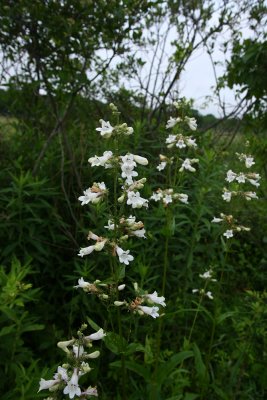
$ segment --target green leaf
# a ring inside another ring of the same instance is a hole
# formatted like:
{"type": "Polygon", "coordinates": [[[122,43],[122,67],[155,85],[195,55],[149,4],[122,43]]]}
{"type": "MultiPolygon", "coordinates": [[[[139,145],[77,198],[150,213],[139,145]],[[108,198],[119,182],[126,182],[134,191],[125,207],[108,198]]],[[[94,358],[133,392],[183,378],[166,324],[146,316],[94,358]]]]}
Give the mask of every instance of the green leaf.
{"type": "Polygon", "coordinates": [[[142,345],[138,343],[130,343],[127,347],[125,351],[126,356],[127,355],[132,354],[136,352],[143,352],[145,351],[145,347],[142,345]]]}
{"type": "Polygon", "coordinates": [[[8,335],[8,334],[16,332],[16,326],[14,323],[13,325],[5,327],[3,327],[0,331],[0,336],[8,335]]]}
{"type": "Polygon", "coordinates": [[[87,318],[86,316],[87,321],[92,328],[96,331],[98,331],[100,328],[91,318],[87,316],[87,318]]]}
{"type": "Polygon", "coordinates": [[[121,336],[115,333],[111,332],[107,334],[104,339],[105,344],[108,349],[115,354],[123,354],[127,349],[127,341],[121,336]]]}
{"type": "Polygon", "coordinates": [[[186,359],[192,357],[194,355],[192,351],[183,351],[181,352],[176,354],[172,356],[169,360],[165,362],[158,368],[157,381],[160,386],[172,372],[176,366],[180,364],[186,359]]]}
{"type": "Polygon", "coordinates": [[[193,346],[193,350],[195,359],[195,365],[196,371],[200,385],[203,386],[209,381],[209,377],[208,372],[204,363],[202,359],[201,353],[197,345],[194,342],[193,346]]]}
{"type": "MultiPolygon", "coordinates": [[[[133,361],[125,361],[125,367],[129,370],[134,372],[140,376],[143,377],[146,382],[149,382],[150,380],[150,370],[143,365],[135,362],[133,361]]],[[[122,362],[120,361],[116,361],[112,363],[110,363],[111,368],[112,367],[121,368],[122,366],[122,362]]]]}

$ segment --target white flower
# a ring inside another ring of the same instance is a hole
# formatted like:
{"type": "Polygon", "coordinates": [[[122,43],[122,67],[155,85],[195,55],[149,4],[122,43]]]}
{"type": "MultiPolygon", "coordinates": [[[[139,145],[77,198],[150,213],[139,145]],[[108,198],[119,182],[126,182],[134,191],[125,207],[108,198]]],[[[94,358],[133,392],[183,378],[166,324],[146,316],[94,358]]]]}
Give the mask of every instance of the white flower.
{"type": "Polygon", "coordinates": [[[80,196],[78,199],[82,204],[81,203],[82,206],[91,202],[93,204],[97,204],[102,198],[106,192],[107,192],[105,183],[103,182],[99,183],[94,183],[92,187],[84,191],[84,196],[80,196]]]}
{"type": "Polygon", "coordinates": [[[176,196],[174,197],[177,197],[179,201],[180,201],[185,204],[188,204],[188,196],[187,194],[179,193],[174,195],[176,196]]]}
{"type": "Polygon", "coordinates": [[[168,194],[166,194],[163,198],[163,203],[167,205],[167,204],[172,203],[173,199],[172,201],[172,195],[168,194]]]}
{"type": "Polygon", "coordinates": [[[177,123],[181,121],[181,120],[178,116],[178,118],[169,117],[171,118],[167,121],[166,128],[168,129],[174,127],[177,123]]]}
{"type": "Polygon", "coordinates": [[[244,192],[245,199],[249,201],[252,199],[258,199],[258,197],[256,193],[254,192],[244,192]]]}
{"type": "Polygon", "coordinates": [[[125,265],[129,265],[129,262],[133,261],[134,257],[128,253],[130,252],[129,250],[125,251],[121,248],[118,246],[116,246],[116,251],[119,258],[120,263],[124,263],[125,265]]]}
{"type": "Polygon", "coordinates": [[[64,368],[60,366],[58,366],[57,373],[54,374],[54,379],[57,379],[62,380],[66,382],[67,382],[69,378],[68,377],[67,371],[66,368],[64,368]]]}
{"type": "Polygon", "coordinates": [[[224,236],[228,239],[234,236],[233,234],[233,230],[231,228],[230,230],[226,230],[223,235],[224,236]]]}
{"type": "Polygon", "coordinates": [[[207,297],[212,300],[214,298],[211,292],[212,291],[207,291],[206,294],[207,297]]]}
{"type": "Polygon", "coordinates": [[[187,145],[190,147],[195,147],[196,148],[197,147],[196,140],[197,139],[188,138],[187,141],[187,145]]]}
{"type": "Polygon", "coordinates": [[[255,164],[254,159],[253,157],[249,156],[244,156],[245,162],[245,164],[246,168],[250,168],[251,166],[255,164]]]}
{"type": "Polygon", "coordinates": [[[115,225],[113,221],[114,220],[108,220],[108,225],[103,227],[109,230],[114,230],[115,229],[115,225]]]}
{"type": "MultiPolygon", "coordinates": [[[[81,368],[79,372],[79,376],[81,376],[91,371],[93,369],[91,368],[90,367],[88,363],[83,361],[81,364],[80,368],[81,368]]],[[[85,353],[85,354],[87,357],[89,356],[85,353]]]]}
{"type": "Polygon", "coordinates": [[[122,160],[122,165],[129,166],[127,167],[134,169],[132,168],[136,167],[136,163],[134,159],[134,155],[130,153],[129,153],[124,156],[120,156],[121,162],[122,160]]]}
{"type": "Polygon", "coordinates": [[[160,201],[163,197],[163,196],[162,192],[153,192],[152,196],[149,198],[155,201],[160,201]]]}
{"type": "Polygon", "coordinates": [[[140,208],[144,206],[144,207],[148,207],[148,200],[141,197],[139,192],[128,191],[127,194],[128,199],[127,200],[127,205],[131,205],[133,209],[134,208],[140,208]]]}
{"type": "Polygon", "coordinates": [[[225,191],[222,196],[223,200],[227,201],[225,202],[229,202],[231,201],[232,193],[229,191],[225,191]]]}
{"type": "Polygon", "coordinates": [[[223,221],[223,219],[221,218],[214,217],[212,221],[210,222],[213,223],[219,223],[223,221]]]}
{"type": "Polygon", "coordinates": [[[153,307],[155,306],[151,307],[143,306],[139,305],[138,308],[140,310],[144,313],[151,316],[152,318],[156,318],[159,317],[158,310],[159,312],[159,307],[153,307]]]}
{"type": "Polygon", "coordinates": [[[172,144],[176,142],[176,135],[169,135],[166,139],[166,144],[172,144]]]}
{"type": "Polygon", "coordinates": [[[70,399],[72,399],[76,396],[78,396],[78,398],[81,394],[81,390],[78,384],[78,380],[79,378],[78,373],[78,369],[74,367],[74,371],[72,376],[66,387],[64,388],[63,392],[64,394],[68,394],[70,399]]]}
{"type": "Polygon", "coordinates": [[[133,235],[140,238],[146,238],[145,234],[146,232],[144,228],[143,229],[137,230],[133,230],[131,231],[132,235],[133,235]]]}
{"type": "Polygon", "coordinates": [[[247,178],[248,182],[249,182],[253,185],[257,187],[261,186],[259,185],[261,184],[257,181],[259,180],[253,179],[251,179],[247,178]]]}
{"type": "Polygon", "coordinates": [[[39,383],[39,388],[38,392],[42,390],[50,389],[51,388],[56,385],[60,383],[60,380],[59,379],[51,380],[46,380],[42,378],[41,379],[39,383]]]}
{"type": "Polygon", "coordinates": [[[91,254],[94,250],[95,249],[95,245],[93,245],[83,248],[81,248],[78,254],[78,256],[83,257],[86,255],[87,255],[91,254]]]}
{"type": "Polygon", "coordinates": [[[139,156],[140,155],[133,155],[134,160],[139,164],[142,165],[146,166],[147,164],[148,166],[148,162],[147,158],[139,156]]]}
{"type": "Polygon", "coordinates": [[[236,179],[237,175],[236,173],[235,173],[231,170],[230,169],[227,173],[227,178],[226,176],[225,180],[230,183],[231,182],[232,182],[236,179]]]}
{"type": "Polygon", "coordinates": [[[197,123],[195,118],[185,117],[185,121],[188,125],[191,130],[193,130],[193,131],[197,129],[197,123]]]}
{"type": "Polygon", "coordinates": [[[118,286],[118,290],[120,291],[124,290],[124,289],[126,285],[124,284],[122,284],[118,286]]]}
{"type": "Polygon", "coordinates": [[[142,297],[145,297],[152,301],[153,303],[158,304],[164,307],[166,306],[165,299],[165,297],[161,296],[162,297],[158,297],[158,295],[156,291],[155,291],[151,294],[147,294],[142,297]]]}
{"type": "Polygon", "coordinates": [[[92,167],[95,166],[103,166],[106,168],[110,168],[113,166],[108,162],[113,156],[113,155],[112,151],[105,151],[103,154],[103,156],[97,156],[89,158],[88,161],[91,165],[92,167]]]}
{"type": "MultiPolygon", "coordinates": [[[[209,270],[203,273],[204,274],[199,274],[199,278],[200,277],[203,279],[211,279],[212,277],[213,271],[211,270],[209,270]]],[[[212,281],[216,281],[216,279],[212,279],[212,281]]]]}
{"type": "Polygon", "coordinates": [[[129,185],[131,185],[133,182],[133,177],[139,176],[137,175],[139,174],[135,171],[133,169],[129,164],[125,163],[121,165],[122,174],[121,175],[122,178],[126,179],[126,183],[129,185]]]}
{"type": "Polygon", "coordinates": [[[99,194],[100,193],[92,193],[90,188],[83,192],[84,194],[84,196],[81,196],[77,199],[82,202],[81,203],[82,206],[91,202],[94,204],[95,204],[100,201],[99,194]]]}
{"type": "Polygon", "coordinates": [[[164,170],[167,164],[167,162],[162,162],[156,167],[158,170],[159,171],[164,170]]]}
{"type": "Polygon", "coordinates": [[[176,144],[176,148],[177,147],[181,149],[186,147],[186,145],[183,139],[179,139],[176,144]]]}
{"type": "Polygon", "coordinates": [[[239,183],[245,183],[246,177],[243,173],[240,173],[236,178],[236,179],[238,182],[239,183]]]}
{"type": "Polygon", "coordinates": [[[74,286],[74,288],[90,289],[89,288],[91,287],[91,283],[84,281],[84,279],[82,276],[79,280],[78,278],[78,285],[74,286]]]}
{"type": "Polygon", "coordinates": [[[75,358],[81,357],[84,353],[84,347],[81,345],[73,345],[73,351],[75,358]]]}
{"type": "Polygon", "coordinates": [[[107,138],[111,137],[112,133],[114,128],[111,125],[109,121],[105,122],[105,121],[101,119],[100,121],[101,125],[101,128],[96,128],[97,131],[99,131],[101,136],[105,138],[107,138]]]}
{"type": "Polygon", "coordinates": [[[100,329],[96,332],[88,336],[85,336],[84,339],[88,341],[91,341],[100,340],[104,337],[106,336],[106,332],[105,334],[102,328],[100,329]]]}
{"type": "MultiPolygon", "coordinates": [[[[191,160],[188,158],[186,158],[183,162],[181,168],[178,170],[181,172],[185,169],[191,171],[189,172],[194,172],[197,170],[191,165],[193,160],[191,160]]],[[[196,162],[199,160],[195,161],[194,159],[194,162],[196,162]]]]}
{"type": "Polygon", "coordinates": [[[80,394],[83,396],[93,396],[98,397],[97,387],[96,389],[96,387],[90,387],[92,386],[88,387],[85,391],[80,394]]]}

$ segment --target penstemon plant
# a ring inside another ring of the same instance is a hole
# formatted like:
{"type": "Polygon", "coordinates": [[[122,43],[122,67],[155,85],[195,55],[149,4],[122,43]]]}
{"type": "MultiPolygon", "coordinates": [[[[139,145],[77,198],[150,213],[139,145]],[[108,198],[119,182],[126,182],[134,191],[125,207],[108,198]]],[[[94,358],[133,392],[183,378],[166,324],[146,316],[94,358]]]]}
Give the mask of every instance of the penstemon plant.
{"type": "Polygon", "coordinates": [[[68,362],[59,367],[52,380],[41,379],[39,391],[48,389],[51,393],[49,398],[60,398],[66,396],[71,399],[76,398],[85,399],[98,396],[97,388],[90,386],[86,389],[82,388],[79,382],[80,377],[91,371],[89,360],[99,357],[101,351],[97,350],[90,353],[85,351],[86,347],[91,347],[94,341],[104,339],[108,348],[119,346],[118,351],[113,351],[117,354],[121,354],[121,395],[123,399],[127,398],[125,386],[126,374],[124,349],[128,346],[129,351],[134,351],[133,346],[129,347],[126,338],[130,337],[128,332],[124,332],[121,317],[122,311],[130,312],[135,319],[138,315],[143,317],[148,316],[154,319],[160,316],[162,307],[166,307],[165,298],[158,295],[157,291],[150,293],[140,288],[138,284],[134,281],[134,297],[123,295],[127,288],[124,280],[127,273],[125,267],[134,261],[134,257],[127,248],[127,242],[129,238],[146,239],[146,233],[143,221],[138,221],[132,213],[137,209],[148,208],[148,200],[141,196],[140,191],[144,186],[147,178],[135,179],[139,175],[135,168],[139,165],[144,166],[148,165],[148,160],[144,157],[130,153],[120,154],[119,143],[121,138],[130,136],[133,132],[133,128],[128,127],[126,123],[119,123],[119,117],[120,113],[112,103],[110,107],[116,123],[113,127],[109,121],[100,120],[101,126],[97,130],[102,138],[111,142],[111,150],[107,150],[100,156],[95,155],[88,160],[91,167],[102,167],[111,171],[113,178],[111,188],[103,182],[95,182],[78,198],[82,206],[95,205],[101,202],[106,202],[109,213],[109,217],[104,228],[106,232],[105,237],[89,231],[87,239],[91,244],[81,248],[78,254],[81,257],[92,257],[92,253],[104,253],[109,256],[110,264],[110,275],[103,280],[96,279],[92,282],[86,281],[84,277],[80,278],[75,288],[96,296],[109,311],[109,321],[103,321],[105,329],[99,328],[97,332],[85,335],[87,325],[83,324],[76,337],[57,344],[67,354],[68,362]],[[116,313],[112,312],[110,308],[117,309],[116,313]]]}

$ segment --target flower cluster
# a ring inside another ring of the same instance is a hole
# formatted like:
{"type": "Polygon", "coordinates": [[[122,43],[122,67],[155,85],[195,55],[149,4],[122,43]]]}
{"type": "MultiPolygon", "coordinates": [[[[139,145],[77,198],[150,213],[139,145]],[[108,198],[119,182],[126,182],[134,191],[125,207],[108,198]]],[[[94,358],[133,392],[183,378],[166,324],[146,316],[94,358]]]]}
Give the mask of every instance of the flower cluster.
{"type": "Polygon", "coordinates": [[[133,256],[129,254],[129,250],[125,251],[121,248],[115,243],[107,238],[101,237],[97,235],[90,231],[87,238],[89,240],[94,240],[96,243],[93,245],[83,248],[81,248],[78,254],[81,257],[83,257],[90,254],[94,251],[98,252],[103,250],[105,246],[111,248],[113,255],[115,251],[116,252],[119,258],[120,263],[124,263],[124,264],[128,265],[131,260],[132,262],[134,258],[133,256]]]}
{"type": "Polygon", "coordinates": [[[128,136],[132,134],[133,133],[133,129],[132,127],[128,127],[126,123],[124,123],[120,125],[114,126],[116,127],[111,126],[110,122],[108,120],[107,122],[102,119],[100,119],[101,127],[95,129],[97,130],[103,138],[108,139],[111,137],[123,135],[128,136]]]}
{"type": "Polygon", "coordinates": [[[97,388],[89,386],[87,389],[82,389],[79,384],[80,377],[90,372],[92,368],[89,365],[88,361],[99,357],[100,353],[98,350],[91,352],[85,351],[85,348],[91,348],[93,342],[103,339],[106,335],[102,329],[100,329],[95,333],[85,336],[83,332],[87,327],[85,323],[78,332],[78,338],[73,338],[67,341],[58,342],[58,347],[66,353],[68,358],[68,363],[58,367],[56,372],[51,380],[46,380],[41,378],[39,385],[39,391],[48,389],[51,392],[56,393],[62,393],[72,399],[76,396],[85,399],[93,397],[98,397],[97,388]]]}
{"type": "Polygon", "coordinates": [[[81,205],[84,205],[89,203],[96,204],[101,201],[107,192],[106,186],[104,182],[100,182],[102,183],[94,183],[92,187],[84,191],[84,195],[79,197],[78,200],[81,201],[81,205]]]}
{"type": "Polygon", "coordinates": [[[210,299],[211,301],[214,298],[212,292],[206,290],[209,283],[211,282],[215,282],[218,281],[214,278],[213,277],[213,273],[212,269],[209,269],[209,270],[203,273],[204,274],[199,274],[199,277],[205,281],[205,283],[204,288],[198,289],[193,289],[192,292],[193,294],[198,293],[199,293],[201,297],[205,297],[204,296],[210,299]]]}
{"type": "MultiPolygon", "coordinates": [[[[146,238],[145,233],[146,233],[143,222],[137,221],[135,216],[122,214],[121,210],[124,210],[124,206],[129,206],[135,209],[143,207],[148,208],[148,200],[140,196],[140,191],[144,186],[147,178],[141,178],[137,180],[138,174],[136,170],[138,165],[145,166],[148,164],[148,160],[144,157],[129,152],[123,155],[118,154],[118,136],[123,134],[127,136],[134,131],[125,124],[121,124],[113,126],[108,122],[101,120],[101,127],[97,129],[101,136],[107,139],[113,139],[113,151],[109,150],[105,151],[102,156],[96,156],[89,158],[88,162],[92,167],[96,167],[100,166],[106,169],[112,169],[114,173],[113,191],[114,197],[114,203],[110,209],[114,210],[114,214],[110,216],[107,223],[104,227],[107,231],[105,237],[97,235],[90,231],[87,239],[95,243],[80,249],[78,255],[81,257],[97,252],[103,251],[109,254],[112,258],[117,257],[120,264],[128,265],[134,260],[134,256],[130,254],[130,250],[124,249],[125,243],[129,237],[146,238]],[[121,190],[120,194],[117,186],[120,185],[121,190]]],[[[94,294],[101,299],[115,304],[113,305],[123,304],[132,309],[126,300],[120,302],[118,296],[119,292],[124,289],[125,285],[118,282],[116,274],[108,279],[113,284],[107,284],[96,280],[92,283],[85,281],[83,277],[78,280],[78,284],[75,288],[80,288],[87,293],[94,294]]],[[[79,198],[83,205],[90,202],[94,204],[96,203],[92,197],[92,193],[97,193],[99,200],[109,193],[104,182],[97,184],[96,183],[79,198]]],[[[118,110],[114,105],[110,105],[114,115],[118,116],[118,110]]]]}
{"type": "Polygon", "coordinates": [[[155,291],[150,294],[140,290],[137,283],[134,283],[134,288],[137,296],[133,301],[127,302],[126,300],[122,301],[115,301],[114,304],[115,306],[120,307],[124,306],[130,311],[136,314],[143,315],[147,315],[153,317],[151,318],[156,318],[160,316],[159,311],[159,306],[164,307],[166,306],[165,297],[157,295],[159,294],[155,291]]]}
{"type": "MultiPolygon", "coordinates": [[[[260,185],[259,181],[261,178],[259,174],[251,172],[247,173],[241,172],[237,173],[229,169],[227,173],[225,180],[229,183],[236,182],[239,184],[243,184],[248,183],[258,188],[260,185]]],[[[256,193],[252,191],[236,190],[229,190],[225,187],[222,196],[223,200],[227,202],[231,201],[232,197],[236,196],[240,196],[244,198],[249,201],[252,199],[257,199],[258,197],[256,193]]],[[[241,161],[245,161],[245,165],[247,169],[252,167],[255,164],[254,159],[251,155],[248,155],[236,153],[239,160],[241,161]]]]}
{"type": "Polygon", "coordinates": [[[223,234],[223,236],[224,236],[228,239],[234,236],[234,232],[249,231],[250,231],[250,228],[242,225],[237,225],[236,222],[237,222],[235,218],[231,215],[226,215],[222,213],[221,213],[219,218],[215,217],[213,219],[211,222],[214,223],[222,223],[223,225],[226,229],[223,234]]]}
{"type": "Polygon", "coordinates": [[[154,191],[150,199],[156,201],[162,201],[164,206],[168,206],[168,204],[173,202],[174,201],[178,200],[183,203],[186,204],[188,204],[188,195],[183,193],[174,193],[174,191],[172,188],[163,190],[159,188],[155,193],[154,191]]]}
{"type": "MultiPolygon", "coordinates": [[[[124,239],[125,238],[129,236],[133,236],[141,238],[146,238],[145,233],[146,233],[143,222],[140,221],[136,222],[136,217],[131,215],[127,218],[123,217],[119,219],[119,224],[116,225],[116,228],[122,231],[124,239]]],[[[108,225],[103,227],[107,228],[106,229],[114,231],[115,227],[115,225],[114,220],[108,220],[108,225]]]]}
{"type": "Polygon", "coordinates": [[[182,134],[178,134],[176,135],[170,134],[166,139],[167,148],[172,148],[175,146],[180,149],[188,147],[192,147],[195,148],[197,147],[196,140],[190,136],[185,136],[182,134]]]}
{"type": "MultiPolygon", "coordinates": [[[[225,180],[228,184],[232,186],[231,188],[224,188],[223,191],[222,198],[225,202],[230,203],[233,198],[238,196],[250,202],[253,199],[259,199],[255,191],[247,190],[247,186],[244,191],[241,187],[241,185],[254,185],[257,189],[260,185],[259,181],[261,178],[258,173],[250,172],[235,172],[230,169],[227,172],[225,180]]],[[[237,224],[237,220],[231,215],[226,215],[221,212],[220,217],[214,217],[211,223],[221,223],[225,229],[223,235],[228,239],[234,237],[234,232],[250,231],[250,228],[242,225],[237,224]]],[[[255,163],[254,158],[250,155],[236,153],[237,157],[241,162],[245,162],[245,167],[248,169],[252,167],[255,163]]]]}
{"type": "MultiPolygon", "coordinates": [[[[162,154],[159,155],[160,162],[157,167],[158,171],[164,171],[168,166],[167,181],[169,178],[168,186],[175,185],[176,177],[177,173],[187,171],[192,172],[196,172],[195,166],[199,163],[199,159],[188,157],[193,150],[197,149],[196,139],[190,135],[190,131],[196,131],[197,125],[195,118],[191,118],[183,115],[183,111],[179,110],[185,106],[184,101],[179,102],[175,102],[174,105],[182,115],[176,118],[172,117],[167,121],[166,129],[173,129],[173,133],[169,134],[165,140],[166,146],[169,151],[172,151],[171,156],[167,156],[162,154]],[[186,151],[186,157],[181,159],[180,150],[186,151]],[[173,166],[173,175],[171,172],[173,166]]],[[[150,199],[157,202],[162,201],[165,207],[177,200],[185,204],[188,204],[188,195],[183,193],[176,193],[172,187],[170,187],[164,190],[160,188],[154,191],[150,199]]]]}

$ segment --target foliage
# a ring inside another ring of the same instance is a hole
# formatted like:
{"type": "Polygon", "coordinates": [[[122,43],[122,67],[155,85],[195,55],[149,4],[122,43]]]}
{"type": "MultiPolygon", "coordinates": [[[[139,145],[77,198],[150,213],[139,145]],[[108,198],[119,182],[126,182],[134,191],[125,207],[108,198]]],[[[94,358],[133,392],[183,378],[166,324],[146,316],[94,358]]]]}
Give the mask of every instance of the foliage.
{"type": "Polygon", "coordinates": [[[32,303],[37,302],[40,295],[39,289],[32,288],[32,284],[24,281],[26,277],[32,273],[32,268],[29,262],[23,265],[17,259],[13,259],[10,269],[1,265],[0,278],[0,304],[1,316],[0,320],[1,352],[0,370],[5,379],[1,379],[1,385],[0,389],[2,399],[12,399],[14,395],[22,395],[23,400],[35,398],[34,391],[36,383],[31,375],[34,369],[38,371],[37,366],[37,360],[34,360],[33,347],[27,336],[31,332],[35,332],[44,328],[44,324],[40,324],[40,316],[33,315],[32,308],[32,303]],[[15,381],[17,386],[13,387],[15,381]]]}

